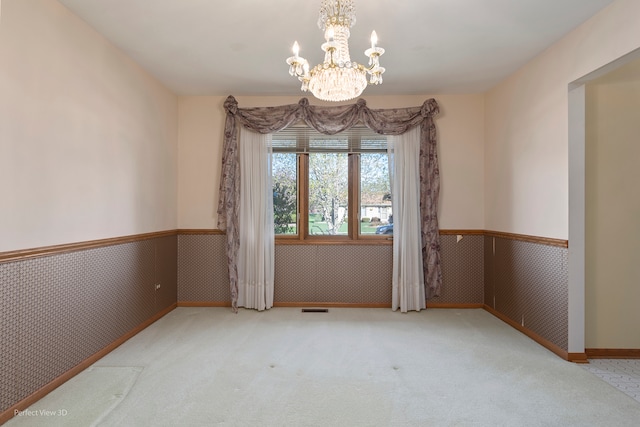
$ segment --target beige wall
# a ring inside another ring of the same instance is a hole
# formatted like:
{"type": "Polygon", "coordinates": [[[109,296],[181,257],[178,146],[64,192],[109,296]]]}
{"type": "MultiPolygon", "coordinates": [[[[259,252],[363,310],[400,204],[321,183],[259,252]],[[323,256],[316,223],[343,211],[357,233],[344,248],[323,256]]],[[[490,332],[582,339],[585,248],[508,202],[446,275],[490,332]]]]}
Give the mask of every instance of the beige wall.
{"type": "Polygon", "coordinates": [[[570,33],[536,58],[486,94],[485,145],[485,217],[486,229],[564,239],[568,239],[568,84],[575,80],[640,47],[640,26],[637,21],[640,14],[640,0],[618,0],[570,33]]]}
{"type": "Polygon", "coordinates": [[[640,169],[638,165],[640,153],[640,61],[639,59],[588,84],[586,94],[586,289],[586,348],[640,348],[640,311],[637,306],[640,299],[640,193],[637,188],[640,181],[640,169]]]}
{"type": "MultiPolygon", "coordinates": [[[[444,229],[483,229],[484,181],[484,100],[481,94],[466,95],[441,95],[433,96],[439,103],[441,112],[436,121],[439,138],[439,148],[441,179],[440,227],[444,229]]],[[[179,97],[179,153],[178,218],[179,228],[217,228],[217,204],[224,120],[223,102],[226,97],[179,97]]],[[[431,97],[427,95],[405,96],[386,96],[368,97],[364,95],[370,108],[384,108],[418,106],[431,97]]],[[[303,97],[303,93],[298,97],[258,97],[240,96],[236,97],[240,108],[280,105],[296,103],[303,97]]],[[[310,97],[310,103],[320,106],[320,102],[310,97]]]]}
{"type": "Polygon", "coordinates": [[[0,27],[0,179],[3,188],[0,215],[0,251],[13,250],[127,235],[177,228],[177,98],[96,32],[54,0],[3,0],[0,27]]]}

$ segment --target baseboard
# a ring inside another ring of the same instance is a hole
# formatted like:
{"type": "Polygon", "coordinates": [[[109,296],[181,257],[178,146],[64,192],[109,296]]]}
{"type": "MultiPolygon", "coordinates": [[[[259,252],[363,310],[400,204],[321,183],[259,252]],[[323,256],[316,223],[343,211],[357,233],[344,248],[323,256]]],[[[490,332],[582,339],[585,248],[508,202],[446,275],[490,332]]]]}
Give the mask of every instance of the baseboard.
{"type": "Polygon", "coordinates": [[[527,336],[565,360],[576,363],[588,363],[586,353],[571,353],[559,347],[543,337],[516,322],[486,304],[482,307],[493,315],[527,336]]]}
{"type": "MultiPolygon", "coordinates": [[[[319,307],[342,308],[391,308],[391,303],[354,303],[332,302],[274,302],[273,307],[319,307]]],[[[178,301],[177,306],[180,307],[231,307],[230,301],[178,301]]],[[[431,303],[427,302],[427,308],[468,309],[484,308],[484,304],[480,303],[431,303]]]]}
{"type": "Polygon", "coordinates": [[[427,308],[436,308],[459,309],[476,309],[485,307],[483,303],[433,303],[427,302],[427,308]]]}
{"type": "Polygon", "coordinates": [[[231,301],[178,301],[177,304],[178,307],[231,307],[231,301]]]}
{"type": "Polygon", "coordinates": [[[14,416],[16,410],[23,411],[55,389],[90,366],[144,329],[176,308],[177,304],[175,303],[156,314],[96,353],[92,355],[71,369],[59,376],[43,387],[1,413],[0,414],[0,425],[4,424],[14,416]]]}
{"type": "Polygon", "coordinates": [[[585,351],[587,357],[591,359],[605,358],[616,359],[640,359],[640,349],[620,349],[598,348],[586,348],[585,351]]]}
{"type": "Polygon", "coordinates": [[[589,363],[588,358],[586,353],[568,353],[568,357],[567,360],[574,363],[583,364],[587,364],[589,363]]]}
{"type": "Polygon", "coordinates": [[[389,308],[390,310],[391,304],[389,303],[353,303],[331,302],[274,302],[274,307],[317,307],[340,308],[389,308]]]}
{"type": "MultiPolygon", "coordinates": [[[[336,308],[341,307],[364,308],[389,308],[391,304],[385,303],[386,304],[370,303],[350,303],[328,302],[274,302],[273,307],[332,307],[336,308]]],[[[231,301],[178,301],[177,306],[180,307],[231,307],[231,301]]]]}

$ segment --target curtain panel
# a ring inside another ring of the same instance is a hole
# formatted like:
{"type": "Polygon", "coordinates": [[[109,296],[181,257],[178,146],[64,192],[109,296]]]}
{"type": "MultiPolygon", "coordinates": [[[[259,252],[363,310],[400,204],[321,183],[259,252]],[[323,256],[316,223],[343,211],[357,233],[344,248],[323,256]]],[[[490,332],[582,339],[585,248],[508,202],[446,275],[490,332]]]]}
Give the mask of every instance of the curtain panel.
{"type": "Polygon", "coordinates": [[[238,293],[237,306],[261,310],[272,308],[274,291],[273,285],[274,277],[274,231],[273,208],[272,171],[271,165],[272,145],[272,134],[260,134],[241,127],[239,146],[239,160],[242,173],[239,209],[239,242],[237,266],[238,278],[238,293]]]}
{"type": "Polygon", "coordinates": [[[401,135],[388,137],[388,151],[394,224],[393,237],[392,305],[393,312],[399,309],[403,312],[420,310],[426,308],[424,276],[421,235],[415,231],[421,229],[421,217],[419,205],[420,191],[419,159],[420,143],[420,130],[415,127],[401,135]]]}
{"type": "Polygon", "coordinates": [[[440,112],[436,100],[432,98],[417,107],[382,109],[368,109],[365,99],[359,99],[355,104],[339,106],[310,106],[307,98],[303,98],[296,104],[268,107],[239,108],[234,96],[229,96],[224,103],[226,115],[218,207],[218,229],[226,231],[230,289],[233,309],[237,312],[238,286],[237,264],[239,243],[238,212],[240,196],[240,170],[238,156],[238,125],[259,133],[274,133],[301,121],[323,134],[332,135],[346,130],[360,122],[377,133],[387,135],[399,135],[416,126],[420,126],[420,203],[422,256],[427,299],[439,295],[442,283],[438,221],[437,217],[440,182],[434,117],[440,112]]]}

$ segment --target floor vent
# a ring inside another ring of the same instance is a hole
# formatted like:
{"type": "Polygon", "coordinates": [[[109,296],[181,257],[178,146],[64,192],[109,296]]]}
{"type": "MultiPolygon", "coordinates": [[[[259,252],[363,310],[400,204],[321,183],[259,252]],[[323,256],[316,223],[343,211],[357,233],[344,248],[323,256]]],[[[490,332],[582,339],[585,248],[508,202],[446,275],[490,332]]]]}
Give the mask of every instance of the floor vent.
{"type": "Polygon", "coordinates": [[[328,309],[326,308],[303,308],[301,311],[304,313],[328,313],[328,309]]]}

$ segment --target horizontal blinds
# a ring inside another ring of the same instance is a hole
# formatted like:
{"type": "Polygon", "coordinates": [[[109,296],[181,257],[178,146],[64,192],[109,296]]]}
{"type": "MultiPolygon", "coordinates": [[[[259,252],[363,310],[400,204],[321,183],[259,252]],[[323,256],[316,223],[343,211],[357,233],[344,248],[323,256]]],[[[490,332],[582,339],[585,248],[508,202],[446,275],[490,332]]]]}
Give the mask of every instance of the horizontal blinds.
{"type": "Polygon", "coordinates": [[[293,152],[297,153],[316,152],[383,152],[387,150],[387,137],[384,135],[380,135],[365,127],[353,127],[348,130],[335,135],[324,135],[313,129],[308,127],[293,126],[285,129],[272,135],[273,152],[293,152]]]}

